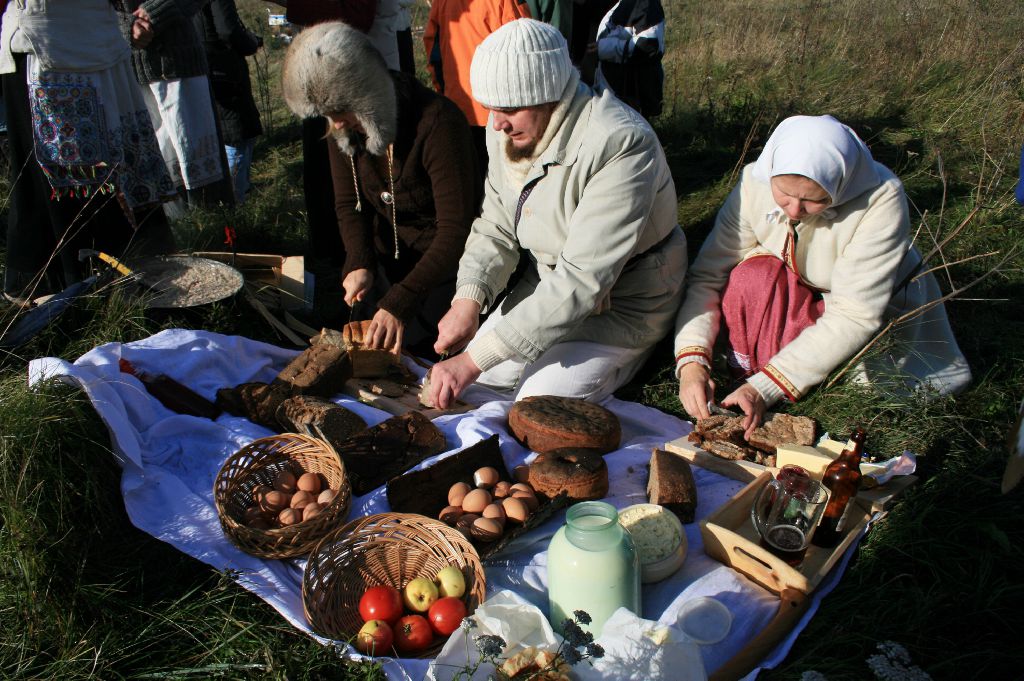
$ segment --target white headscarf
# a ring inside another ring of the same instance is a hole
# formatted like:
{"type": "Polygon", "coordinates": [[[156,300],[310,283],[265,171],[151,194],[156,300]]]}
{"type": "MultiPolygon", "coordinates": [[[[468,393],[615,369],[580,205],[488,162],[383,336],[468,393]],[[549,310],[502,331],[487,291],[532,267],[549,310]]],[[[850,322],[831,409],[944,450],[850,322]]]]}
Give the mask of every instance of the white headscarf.
{"type": "Polygon", "coordinates": [[[804,176],[817,182],[831,197],[830,208],[834,208],[881,184],[881,180],[870,152],[867,147],[854,131],[831,116],[796,116],[788,118],[778,125],[772,133],[755,165],[754,177],[767,183],[774,176],[792,174],[804,176]]]}

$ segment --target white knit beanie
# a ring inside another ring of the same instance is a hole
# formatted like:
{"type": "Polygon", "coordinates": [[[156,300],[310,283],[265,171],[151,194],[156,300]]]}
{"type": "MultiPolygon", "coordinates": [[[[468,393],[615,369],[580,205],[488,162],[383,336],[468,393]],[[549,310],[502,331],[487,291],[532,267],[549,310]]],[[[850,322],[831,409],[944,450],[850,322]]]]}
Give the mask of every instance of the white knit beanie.
{"type": "Polygon", "coordinates": [[[558,101],[562,95],[573,68],[570,59],[567,44],[560,32],[552,25],[532,19],[520,19],[505,24],[492,33],[477,47],[471,63],[470,82],[474,99],[487,108],[516,108],[558,101]]]}

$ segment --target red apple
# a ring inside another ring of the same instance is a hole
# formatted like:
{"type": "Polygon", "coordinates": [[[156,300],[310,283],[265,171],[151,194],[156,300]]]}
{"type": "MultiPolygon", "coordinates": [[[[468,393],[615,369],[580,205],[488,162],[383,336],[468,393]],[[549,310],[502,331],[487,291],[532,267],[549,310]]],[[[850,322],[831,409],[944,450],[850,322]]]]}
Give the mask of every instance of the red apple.
{"type": "Polygon", "coordinates": [[[388,654],[392,646],[394,635],[391,627],[385,621],[373,619],[366,622],[357,634],[354,643],[355,647],[361,652],[372,656],[388,654]]]}

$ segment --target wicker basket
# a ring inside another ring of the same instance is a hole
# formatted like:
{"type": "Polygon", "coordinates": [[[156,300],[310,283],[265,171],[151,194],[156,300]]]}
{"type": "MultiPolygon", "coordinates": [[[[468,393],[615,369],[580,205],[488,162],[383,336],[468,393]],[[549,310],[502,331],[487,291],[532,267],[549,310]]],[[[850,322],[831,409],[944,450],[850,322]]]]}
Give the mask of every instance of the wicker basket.
{"type": "MultiPolygon", "coordinates": [[[[460,532],[439,521],[415,514],[384,513],[365,517],[350,523],[323,540],[310,556],[304,574],[302,591],[305,614],[315,632],[335,640],[351,640],[364,623],[358,612],[359,601],[366,588],[380,584],[388,584],[400,590],[410,581],[419,576],[432,577],[445,566],[454,565],[462,569],[468,589],[463,599],[468,613],[472,613],[485,596],[485,575],[476,550],[460,532]]],[[[420,657],[434,657],[443,646],[445,639],[439,638],[420,657]]]]}
{"type": "Polygon", "coordinates": [[[252,555],[274,559],[300,556],[310,553],[318,542],[344,522],[350,508],[352,496],[343,463],[332,447],[324,441],[300,434],[282,434],[253,441],[229,458],[220,470],[214,485],[214,499],[223,531],[237,547],[252,555]],[[331,488],[339,490],[337,496],[320,514],[309,520],[285,527],[263,530],[250,527],[243,522],[245,510],[254,504],[252,491],[258,485],[272,486],[274,479],[281,470],[289,470],[298,477],[303,471],[321,474],[331,488]]]}

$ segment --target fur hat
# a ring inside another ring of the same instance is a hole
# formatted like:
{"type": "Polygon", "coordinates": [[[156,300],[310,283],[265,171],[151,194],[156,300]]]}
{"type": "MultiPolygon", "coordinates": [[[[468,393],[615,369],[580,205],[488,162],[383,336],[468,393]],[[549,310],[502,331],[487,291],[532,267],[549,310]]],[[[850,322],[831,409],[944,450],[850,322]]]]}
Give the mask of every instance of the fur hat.
{"type": "MultiPolygon", "coordinates": [[[[397,126],[397,105],[394,84],[383,58],[364,34],[341,22],[325,22],[301,31],[291,44],[286,55],[282,77],[283,95],[288,106],[297,115],[304,118],[333,113],[352,113],[366,131],[365,149],[373,155],[382,155],[395,138],[397,126]]],[[[351,156],[359,146],[351,137],[357,133],[343,131],[333,135],[342,151],[351,156]]]]}
{"type": "Polygon", "coordinates": [[[549,24],[531,19],[519,19],[505,24],[492,33],[477,47],[471,63],[470,82],[474,99],[486,108],[515,108],[559,101],[573,70],[566,41],[558,30],[549,24]]]}

